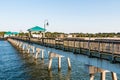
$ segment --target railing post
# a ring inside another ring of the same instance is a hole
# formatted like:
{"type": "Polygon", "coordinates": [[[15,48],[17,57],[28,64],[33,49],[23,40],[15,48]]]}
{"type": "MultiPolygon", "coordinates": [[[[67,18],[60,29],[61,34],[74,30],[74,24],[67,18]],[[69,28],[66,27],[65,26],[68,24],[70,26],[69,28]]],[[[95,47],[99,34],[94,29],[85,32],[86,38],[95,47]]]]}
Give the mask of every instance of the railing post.
{"type": "Polygon", "coordinates": [[[65,42],[64,44],[65,40],[63,40],[63,49],[61,50],[64,50],[65,44],[65,42]]]}
{"type": "Polygon", "coordinates": [[[90,51],[90,40],[88,40],[88,55],[91,56],[90,51]]]}
{"type": "Polygon", "coordinates": [[[83,50],[84,48],[84,40],[83,42],[83,50]]]}
{"type": "Polygon", "coordinates": [[[75,48],[75,44],[76,40],[74,38],[74,46],[73,50],[74,54],[76,49],[75,48]]]}
{"type": "Polygon", "coordinates": [[[100,41],[98,41],[98,51],[100,54],[100,41]]]}
{"type": "Polygon", "coordinates": [[[81,53],[81,43],[79,39],[79,48],[80,52],[78,53],[81,53]]]}
{"type": "Polygon", "coordinates": [[[69,39],[67,40],[68,44],[67,47],[67,51],[69,51],[70,44],[69,43],[69,39]]]}
{"type": "Polygon", "coordinates": [[[111,62],[114,62],[114,43],[112,41],[112,58],[111,62]]]}
{"type": "Polygon", "coordinates": [[[101,55],[100,50],[100,41],[98,41],[98,49],[99,57],[100,59],[100,53],[101,55]]]}

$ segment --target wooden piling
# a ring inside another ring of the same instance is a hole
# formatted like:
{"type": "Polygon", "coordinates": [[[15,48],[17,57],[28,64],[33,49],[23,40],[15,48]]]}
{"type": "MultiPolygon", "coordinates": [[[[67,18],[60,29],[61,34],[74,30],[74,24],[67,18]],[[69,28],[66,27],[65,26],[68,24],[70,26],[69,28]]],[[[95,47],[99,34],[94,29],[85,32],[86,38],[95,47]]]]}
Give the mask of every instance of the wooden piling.
{"type": "Polygon", "coordinates": [[[58,70],[61,70],[61,57],[58,57],[58,70]]]}
{"type": "Polygon", "coordinates": [[[117,80],[117,74],[113,72],[111,72],[112,78],[112,80],[117,80]]]}
{"type": "Polygon", "coordinates": [[[106,73],[107,72],[103,71],[101,73],[101,79],[99,80],[106,80],[106,73]]]}
{"type": "Polygon", "coordinates": [[[38,58],[38,54],[39,54],[41,49],[40,48],[36,48],[35,60],[36,59],[38,58]]]}
{"type": "Polygon", "coordinates": [[[44,59],[44,50],[42,48],[42,59],[44,59]]]}
{"type": "Polygon", "coordinates": [[[90,74],[90,80],[94,80],[94,76],[95,78],[94,74],[90,74]]]}
{"type": "Polygon", "coordinates": [[[71,67],[70,58],[67,58],[68,64],[68,69],[71,70],[71,67]]]}
{"type": "Polygon", "coordinates": [[[52,62],[52,58],[50,58],[49,61],[48,70],[51,70],[52,62]]]}
{"type": "Polygon", "coordinates": [[[35,48],[36,47],[32,46],[32,53],[35,53],[35,48]]]}
{"type": "Polygon", "coordinates": [[[40,53],[36,52],[35,59],[37,59],[38,58],[38,54],[40,53]]]}
{"type": "Polygon", "coordinates": [[[30,53],[30,48],[28,46],[27,53],[30,53]]]}

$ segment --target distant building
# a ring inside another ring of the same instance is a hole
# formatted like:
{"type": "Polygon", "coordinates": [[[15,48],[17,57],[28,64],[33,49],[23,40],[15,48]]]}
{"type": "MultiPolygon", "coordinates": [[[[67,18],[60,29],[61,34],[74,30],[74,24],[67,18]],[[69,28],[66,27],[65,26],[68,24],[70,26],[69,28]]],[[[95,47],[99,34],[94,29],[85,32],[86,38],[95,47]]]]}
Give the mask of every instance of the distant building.
{"type": "Polygon", "coordinates": [[[35,33],[37,34],[33,33],[32,34],[31,33],[32,37],[41,38],[42,37],[42,33],[35,33]]]}
{"type": "Polygon", "coordinates": [[[77,37],[77,35],[75,34],[73,34],[73,37],[77,37]]]}
{"type": "Polygon", "coordinates": [[[70,38],[74,36],[72,34],[67,34],[69,35],[66,37],[70,38]]]}
{"type": "Polygon", "coordinates": [[[64,38],[66,36],[64,34],[60,34],[59,37],[60,38],[64,38]]]}
{"type": "Polygon", "coordinates": [[[76,34],[72,33],[70,33],[70,35],[69,33],[67,37],[72,37],[76,38],[78,36],[76,34]]]}

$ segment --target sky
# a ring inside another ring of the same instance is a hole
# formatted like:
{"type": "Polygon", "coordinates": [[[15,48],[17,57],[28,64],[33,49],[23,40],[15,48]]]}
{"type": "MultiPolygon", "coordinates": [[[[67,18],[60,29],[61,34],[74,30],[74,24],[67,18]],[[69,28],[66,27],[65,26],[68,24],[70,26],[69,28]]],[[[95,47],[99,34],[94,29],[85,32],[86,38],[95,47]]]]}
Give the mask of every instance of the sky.
{"type": "Polygon", "coordinates": [[[120,0],[0,0],[0,31],[21,31],[25,32],[28,29],[35,26],[39,26],[44,27],[44,21],[47,19],[49,23],[49,26],[46,26],[47,31],[54,32],[59,32],[72,33],[77,32],[81,33],[81,32],[85,33],[89,33],[108,32],[116,32],[114,33],[120,32],[120,0]]]}

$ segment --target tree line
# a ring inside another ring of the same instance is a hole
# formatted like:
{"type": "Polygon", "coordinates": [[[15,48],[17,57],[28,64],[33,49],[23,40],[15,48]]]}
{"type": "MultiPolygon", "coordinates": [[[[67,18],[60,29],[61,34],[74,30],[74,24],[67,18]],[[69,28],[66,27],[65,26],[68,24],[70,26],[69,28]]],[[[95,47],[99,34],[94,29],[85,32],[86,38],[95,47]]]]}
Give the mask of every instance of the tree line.
{"type": "MultiPolygon", "coordinates": [[[[77,37],[120,37],[120,33],[68,33],[70,34],[68,35],[73,35],[74,36],[75,35],[77,37]]],[[[64,33],[54,32],[47,32],[46,35],[48,37],[57,37],[61,35],[62,34],[64,34],[66,37],[68,34],[64,33]]]]}
{"type": "Polygon", "coordinates": [[[46,37],[58,37],[62,34],[64,34],[65,37],[69,35],[71,35],[77,37],[120,37],[120,33],[68,33],[70,34],[65,33],[53,32],[46,32],[46,37]]]}
{"type": "MultiPolygon", "coordinates": [[[[66,37],[69,35],[73,35],[74,36],[75,35],[77,37],[120,37],[120,33],[119,32],[117,33],[68,33],[70,34],[59,32],[46,32],[45,36],[48,37],[55,38],[60,36],[61,34],[65,36],[66,37]]],[[[26,33],[22,32],[22,33],[17,34],[20,36],[28,36],[28,33],[26,33]]],[[[6,32],[0,32],[0,36],[4,36],[6,32]]],[[[33,34],[37,34],[39,33],[35,33],[33,34]]]]}
{"type": "Polygon", "coordinates": [[[78,37],[120,37],[120,33],[71,33],[69,34],[76,35],[78,37]]]}
{"type": "Polygon", "coordinates": [[[0,37],[3,37],[5,33],[3,30],[1,33],[0,31],[0,37]]]}

